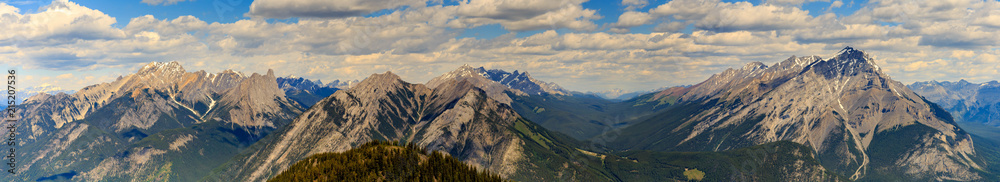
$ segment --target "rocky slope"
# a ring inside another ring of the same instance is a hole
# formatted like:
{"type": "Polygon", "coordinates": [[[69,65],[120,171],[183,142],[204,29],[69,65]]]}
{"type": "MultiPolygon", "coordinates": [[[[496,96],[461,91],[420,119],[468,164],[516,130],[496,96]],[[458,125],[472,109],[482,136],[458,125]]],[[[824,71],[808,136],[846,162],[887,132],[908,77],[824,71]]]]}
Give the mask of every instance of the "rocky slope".
{"type": "MultiPolygon", "coordinates": [[[[266,75],[254,74],[250,76],[230,70],[212,75],[204,71],[187,72],[177,62],[163,63],[154,62],[145,66],[134,74],[120,77],[115,81],[86,87],[72,94],[40,94],[26,100],[21,113],[23,130],[20,149],[25,149],[23,167],[19,169],[20,175],[13,179],[8,176],[2,177],[13,181],[33,180],[63,173],[72,173],[75,180],[122,179],[141,180],[158,170],[171,168],[167,161],[174,160],[183,161],[187,158],[163,158],[164,154],[179,153],[183,155],[204,155],[201,147],[224,145],[239,148],[241,144],[247,146],[278,127],[288,122],[302,110],[301,106],[286,98],[275,82],[275,78],[271,72],[266,75]],[[219,136],[231,141],[207,139],[213,136],[219,136]],[[198,131],[210,126],[219,130],[198,131]]],[[[215,167],[218,163],[201,166],[207,168],[215,167]]],[[[186,173],[175,173],[167,175],[177,177],[186,173]]],[[[200,166],[185,166],[195,168],[200,166]]]]}
{"type": "Polygon", "coordinates": [[[489,93],[475,86],[483,83],[476,80],[438,80],[433,88],[420,84],[406,83],[393,73],[374,74],[350,89],[338,92],[324,99],[295,119],[292,123],[255,145],[251,151],[235,158],[229,163],[219,168],[216,175],[210,176],[209,180],[261,181],[276,175],[297,161],[313,154],[328,152],[341,152],[372,140],[396,140],[425,147],[430,150],[444,151],[470,165],[497,173],[504,177],[525,180],[555,179],[560,176],[585,179],[607,179],[604,175],[587,173],[583,165],[557,161],[567,161],[568,155],[557,155],[556,152],[581,154],[561,144],[543,129],[523,119],[508,106],[488,97],[489,93]],[[533,160],[545,157],[549,162],[533,160]]]}
{"type": "Polygon", "coordinates": [[[793,57],[770,66],[755,61],[739,69],[730,69],[712,76],[704,82],[686,88],[678,87],[647,95],[634,102],[640,105],[653,105],[667,108],[663,112],[640,119],[637,124],[602,136],[614,139],[608,145],[621,149],[642,149],[668,151],[724,151],[776,141],[791,141],[806,145],[817,151],[820,162],[827,168],[856,180],[982,180],[976,169],[981,167],[974,161],[976,156],[970,136],[953,122],[948,113],[909,90],[905,85],[893,80],[881,70],[865,52],[848,47],[831,59],[822,59],[816,56],[806,57],[793,57]]]}
{"type": "Polygon", "coordinates": [[[620,111],[633,109],[629,107],[618,107],[620,104],[590,95],[567,91],[553,83],[544,82],[533,78],[526,72],[515,71],[511,72],[496,69],[488,70],[482,67],[475,68],[467,65],[463,65],[457,69],[428,81],[427,86],[431,88],[435,88],[443,83],[451,81],[469,81],[473,86],[485,91],[490,98],[511,106],[520,115],[550,130],[561,132],[577,139],[585,139],[614,128],[617,123],[614,118],[632,115],[630,111],[626,114],[620,111]]]}
{"type": "MultiPolygon", "coordinates": [[[[370,141],[397,141],[446,153],[472,166],[490,171],[508,179],[523,181],[619,181],[629,179],[687,179],[679,174],[693,163],[722,160],[735,161],[747,159],[747,152],[720,153],[711,152],[693,153],[656,153],[626,154],[629,158],[621,157],[611,153],[593,152],[583,144],[562,135],[553,133],[523,118],[508,105],[492,99],[487,92],[480,88],[483,80],[461,79],[439,79],[435,87],[403,82],[398,76],[388,72],[383,74],[375,74],[350,89],[338,92],[320,101],[285,127],[253,145],[202,180],[211,181],[261,181],[274,177],[295,163],[311,155],[328,152],[342,152],[370,141]],[[664,157],[674,157],[696,155],[696,160],[660,160],[664,157]]],[[[736,167],[724,166],[699,166],[700,169],[729,176],[712,177],[711,179],[748,180],[773,179],[835,181],[842,179],[817,164],[808,148],[798,144],[782,145],[760,147],[770,151],[769,157],[736,167]],[[782,166],[788,168],[788,174],[747,172],[745,168],[761,168],[765,166],[782,166]]],[[[512,91],[506,90],[507,95],[514,95],[512,91]]]]}
{"type": "Polygon", "coordinates": [[[939,105],[953,115],[956,120],[960,121],[981,123],[992,126],[1000,127],[1000,82],[994,81],[976,84],[963,80],[957,82],[939,81],[916,82],[907,86],[912,90],[929,100],[939,105]]]}

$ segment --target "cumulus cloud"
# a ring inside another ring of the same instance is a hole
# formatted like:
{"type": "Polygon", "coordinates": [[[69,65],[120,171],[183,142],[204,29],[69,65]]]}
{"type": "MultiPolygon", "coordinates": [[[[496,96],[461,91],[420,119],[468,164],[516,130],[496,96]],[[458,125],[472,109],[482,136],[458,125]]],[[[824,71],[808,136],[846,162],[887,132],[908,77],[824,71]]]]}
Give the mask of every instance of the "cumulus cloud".
{"type": "Polygon", "coordinates": [[[789,34],[796,35],[798,41],[809,42],[847,42],[865,39],[877,39],[885,37],[889,34],[890,27],[871,24],[831,24],[833,25],[824,27],[818,30],[814,29],[804,29],[789,31],[789,34]]]}
{"type": "Polygon", "coordinates": [[[131,19],[124,29],[128,33],[133,34],[142,31],[154,31],[162,34],[171,35],[178,35],[192,31],[201,30],[207,27],[207,23],[195,17],[190,15],[178,17],[170,21],[164,20],[160,20],[151,15],[146,15],[131,19]]]}
{"type": "Polygon", "coordinates": [[[0,3],[0,26],[4,27],[4,34],[0,35],[0,45],[7,44],[22,44],[51,45],[79,40],[112,39],[122,38],[124,34],[121,30],[111,27],[117,20],[101,12],[83,7],[75,3],[64,0],[55,0],[49,5],[40,8],[41,13],[31,14],[20,14],[18,9],[12,6],[0,3]]]}
{"type": "MultiPolygon", "coordinates": [[[[101,12],[66,1],[58,0],[36,12],[24,13],[15,7],[0,3],[0,24],[5,33],[0,35],[0,63],[38,69],[101,72],[113,67],[126,75],[150,61],[178,61],[190,70],[218,71],[232,69],[248,72],[263,72],[272,67],[279,76],[291,74],[316,79],[362,79],[372,73],[391,71],[412,82],[423,82],[465,64],[531,72],[536,78],[558,83],[570,89],[584,91],[607,87],[635,90],[696,83],[714,73],[752,61],[773,63],[793,55],[827,55],[847,45],[863,49],[879,57],[877,61],[887,73],[904,82],[933,79],[944,80],[955,78],[995,79],[1000,63],[1000,50],[996,49],[999,9],[998,3],[981,1],[930,2],[872,1],[850,16],[827,13],[814,16],[805,10],[790,5],[806,1],[771,1],[759,5],[743,2],[676,0],[662,4],[642,5],[648,1],[622,1],[624,11],[615,22],[606,24],[608,30],[602,33],[594,22],[603,16],[595,10],[584,8],[583,1],[473,0],[459,2],[455,5],[426,5],[426,1],[372,2],[352,1],[328,2],[299,1],[285,2],[256,1],[253,6],[278,8],[247,13],[251,18],[230,23],[205,22],[193,16],[168,17],[140,16],[121,22],[101,12]],[[496,24],[513,32],[488,39],[458,36],[469,28],[496,24]],[[651,33],[629,33],[630,28],[655,24],[651,33]],[[903,14],[948,14],[944,17],[916,16],[889,16],[903,14]],[[268,18],[303,17],[294,22],[272,21],[268,18]],[[361,16],[384,9],[398,9],[376,16],[361,16]],[[520,31],[547,30],[523,36],[520,31]]],[[[116,76],[73,73],[88,80],[112,79],[116,76]]],[[[57,75],[46,75],[48,82],[55,83],[57,75]]],[[[78,88],[84,85],[70,85],[63,88],[78,88]]]]}
{"type": "Polygon", "coordinates": [[[653,31],[658,32],[677,32],[686,28],[689,24],[688,24],[684,22],[674,21],[670,21],[672,22],[666,22],[659,24],[655,27],[654,27],[653,31]]]}
{"type": "MultiPolygon", "coordinates": [[[[595,10],[583,8],[581,4],[586,0],[567,0],[559,1],[537,0],[477,0],[461,1],[456,5],[438,6],[426,6],[426,1],[416,1],[412,0],[398,1],[377,0],[373,1],[358,0],[340,1],[308,0],[294,0],[290,1],[278,0],[259,0],[253,2],[247,15],[253,17],[284,19],[293,17],[308,18],[338,18],[357,17],[381,10],[405,7],[411,7],[407,10],[420,11],[432,10],[436,17],[434,21],[445,24],[449,28],[472,28],[485,25],[498,24],[511,31],[525,31],[530,30],[567,28],[575,30],[594,30],[598,26],[591,21],[602,18],[595,10]]],[[[433,12],[423,12],[429,14],[433,12]]]]}
{"type": "Polygon", "coordinates": [[[712,45],[744,46],[765,44],[772,43],[791,42],[791,38],[786,36],[782,37],[778,37],[774,31],[770,32],[756,32],[744,31],[730,32],[716,33],[705,31],[697,31],[692,33],[692,36],[696,43],[712,45]]]}
{"type": "Polygon", "coordinates": [[[387,9],[391,9],[404,6],[423,6],[426,1],[412,0],[340,0],[336,1],[318,0],[255,0],[251,5],[248,15],[255,17],[273,18],[282,19],[294,17],[315,18],[338,18],[363,15],[377,11],[387,9]]]}
{"type": "Polygon", "coordinates": [[[828,2],[830,0],[766,0],[765,3],[770,4],[780,5],[795,6],[800,6],[805,3],[810,2],[816,2],[820,1],[824,2],[828,2]]]}
{"type": "Polygon", "coordinates": [[[887,0],[871,2],[853,15],[844,18],[846,22],[858,24],[876,24],[880,22],[890,22],[900,24],[889,34],[895,33],[894,37],[918,37],[920,45],[950,48],[975,49],[992,46],[999,40],[995,35],[1000,32],[1000,23],[992,20],[1000,20],[1000,10],[1000,2],[994,1],[968,0],[934,1],[906,1],[887,0]]]}
{"type": "Polygon", "coordinates": [[[837,1],[833,1],[827,9],[827,10],[831,10],[835,8],[839,8],[845,4],[840,0],[835,0],[837,1]]]}
{"type": "Polygon", "coordinates": [[[470,0],[457,5],[457,10],[458,19],[450,23],[459,27],[473,27],[490,24],[501,24],[505,29],[513,31],[521,31],[543,29],[550,29],[567,28],[577,30],[593,30],[598,27],[591,20],[602,18],[595,10],[587,9],[582,7],[583,0],[568,0],[560,1],[538,0],[470,0]]]}
{"type": "Polygon", "coordinates": [[[642,8],[648,5],[648,1],[646,0],[622,0],[621,3],[622,6],[624,6],[626,10],[633,10],[642,8]]]}
{"type": "Polygon", "coordinates": [[[615,25],[617,27],[631,27],[643,25],[650,23],[654,17],[647,13],[642,12],[628,11],[619,16],[618,21],[615,25]]]}
{"type": "Polygon", "coordinates": [[[700,29],[724,32],[729,31],[752,30],[773,30],[794,29],[804,27],[812,27],[820,24],[822,20],[819,18],[811,16],[808,11],[802,10],[797,7],[780,6],[771,4],[755,5],[748,2],[739,2],[731,3],[714,1],[676,0],[659,6],[651,10],[650,13],[672,17],[676,19],[696,21],[695,27],[700,29]]]}

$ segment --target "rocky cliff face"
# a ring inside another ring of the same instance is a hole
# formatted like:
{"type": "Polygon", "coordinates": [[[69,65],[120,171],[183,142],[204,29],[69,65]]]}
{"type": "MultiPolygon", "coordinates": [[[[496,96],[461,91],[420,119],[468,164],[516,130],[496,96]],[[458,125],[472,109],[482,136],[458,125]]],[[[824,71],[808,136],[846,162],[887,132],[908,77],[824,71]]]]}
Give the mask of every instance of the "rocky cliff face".
{"type": "Polygon", "coordinates": [[[783,140],[791,141],[812,147],[825,167],[855,179],[877,179],[887,174],[898,174],[901,179],[958,180],[976,180],[981,178],[971,169],[980,168],[973,160],[976,155],[969,135],[955,125],[947,113],[923,99],[901,83],[894,81],[879,68],[865,52],[848,47],[832,58],[824,60],[818,57],[793,57],[769,67],[759,62],[751,63],[739,69],[730,69],[712,76],[702,83],[686,88],[674,88],[655,93],[645,104],[672,105],[665,111],[620,131],[617,146],[624,149],[645,149],[674,151],[695,150],[721,151],[783,140]]]}
{"type": "MultiPolygon", "coordinates": [[[[526,129],[534,125],[520,118],[509,106],[492,99],[487,92],[477,87],[477,80],[438,80],[433,88],[422,85],[403,82],[398,76],[388,72],[373,75],[350,89],[338,92],[324,99],[298,117],[284,129],[275,133],[265,141],[255,145],[256,150],[235,159],[223,167],[223,171],[212,179],[236,179],[240,181],[260,181],[273,177],[293,163],[310,155],[323,152],[340,152],[373,140],[399,140],[406,143],[413,143],[431,150],[443,151],[471,165],[509,177],[519,172],[523,175],[530,176],[539,165],[539,161],[532,161],[536,167],[527,167],[526,157],[553,151],[535,151],[531,153],[525,148],[526,142],[535,142],[527,136],[542,137],[538,130],[526,129]]],[[[567,164],[565,171],[577,170],[577,166],[567,164]]],[[[529,177],[521,177],[518,179],[532,179],[529,177]]]]}
{"type": "Polygon", "coordinates": [[[1000,82],[994,81],[976,84],[963,80],[957,82],[939,81],[916,82],[907,86],[912,90],[929,100],[939,105],[953,115],[959,121],[984,123],[988,125],[1000,127],[1000,82]]]}
{"type": "Polygon", "coordinates": [[[295,117],[299,113],[292,113],[284,112],[285,109],[299,110],[300,106],[290,99],[288,99],[283,91],[279,89],[272,70],[268,70],[267,75],[262,75],[255,73],[232,88],[223,93],[219,102],[220,107],[228,109],[227,111],[216,112],[209,116],[219,120],[245,127],[268,128],[276,128],[285,124],[283,123],[275,123],[273,118],[283,118],[290,119],[295,117]]]}
{"type": "MultiPolygon", "coordinates": [[[[219,134],[238,135],[227,139],[252,143],[272,130],[285,124],[302,111],[301,107],[288,99],[276,85],[274,74],[249,76],[230,70],[215,74],[209,74],[204,71],[186,72],[177,62],[163,63],[154,62],[143,67],[134,74],[121,77],[113,82],[89,86],[73,94],[40,94],[28,99],[23,105],[22,121],[28,124],[21,136],[25,136],[20,145],[26,152],[23,156],[34,159],[23,163],[25,167],[19,169],[20,176],[15,181],[30,180],[51,175],[70,172],[87,177],[73,179],[104,179],[115,176],[126,179],[151,173],[163,167],[163,160],[155,158],[171,151],[176,153],[199,154],[198,150],[186,151],[181,148],[187,142],[176,142],[172,145],[159,146],[158,141],[150,141],[148,136],[167,135],[174,136],[178,131],[193,138],[219,134]],[[191,131],[206,126],[224,125],[232,126],[225,130],[207,131],[191,131]],[[146,164],[149,168],[135,168],[146,164]]],[[[200,140],[202,145],[194,146],[227,145],[225,141],[200,140]]],[[[213,167],[219,164],[209,164],[213,167]]]]}

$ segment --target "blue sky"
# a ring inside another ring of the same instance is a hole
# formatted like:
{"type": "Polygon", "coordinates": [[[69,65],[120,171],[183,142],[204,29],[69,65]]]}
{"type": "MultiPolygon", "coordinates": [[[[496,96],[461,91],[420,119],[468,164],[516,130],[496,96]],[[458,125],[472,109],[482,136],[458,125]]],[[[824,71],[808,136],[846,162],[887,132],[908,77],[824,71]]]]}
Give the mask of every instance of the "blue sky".
{"type": "Polygon", "coordinates": [[[465,64],[499,69],[528,71],[538,79],[555,82],[571,90],[596,91],[618,88],[626,90],[647,90],[666,86],[694,84],[717,72],[755,61],[771,64],[793,55],[830,55],[846,45],[863,49],[879,58],[877,62],[894,78],[903,82],[964,79],[981,82],[997,79],[1000,61],[996,34],[1000,33],[1000,4],[995,0],[903,1],[888,0],[872,1],[789,0],[755,1],[628,0],[610,1],[564,0],[556,1],[523,0],[517,1],[477,0],[466,1],[376,0],[363,1],[275,0],[136,0],[130,1],[58,0],[54,1],[0,1],[0,14],[12,15],[13,19],[0,19],[9,34],[0,38],[0,62],[11,67],[24,67],[30,85],[48,84],[74,90],[129,74],[149,62],[179,61],[188,71],[203,70],[214,72],[230,69],[246,72],[264,72],[271,67],[280,75],[295,75],[315,79],[362,79],[371,74],[391,70],[411,82],[421,83],[465,64]]]}

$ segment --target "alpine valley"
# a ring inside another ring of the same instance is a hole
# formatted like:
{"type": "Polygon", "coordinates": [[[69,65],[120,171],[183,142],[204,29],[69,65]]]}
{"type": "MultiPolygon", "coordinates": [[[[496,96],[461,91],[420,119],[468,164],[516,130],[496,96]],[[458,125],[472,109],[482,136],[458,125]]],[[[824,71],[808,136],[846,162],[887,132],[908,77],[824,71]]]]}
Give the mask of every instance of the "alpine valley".
{"type": "Polygon", "coordinates": [[[698,84],[631,93],[618,90],[587,93],[567,90],[552,82],[539,81],[526,72],[463,66],[423,83],[410,83],[391,72],[373,74],[360,81],[334,81],[327,84],[295,76],[278,77],[272,72],[246,74],[230,70],[214,73],[203,71],[187,72],[179,63],[149,63],[136,72],[109,83],[92,85],[69,94],[41,92],[27,99],[21,107],[22,125],[18,176],[0,176],[7,181],[266,181],[272,179],[429,179],[438,180],[499,178],[516,181],[995,181],[1000,178],[1000,141],[964,130],[955,120],[984,119],[986,124],[994,124],[995,104],[983,90],[995,87],[932,82],[905,86],[884,73],[867,52],[846,47],[831,58],[792,56],[769,66],[759,62],[719,73],[698,84]],[[462,171],[470,174],[452,175],[441,171],[462,171]],[[322,169],[351,169],[325,174],[322,169]],[[351,174],[330,178],[329,174],[351,174]]]}

